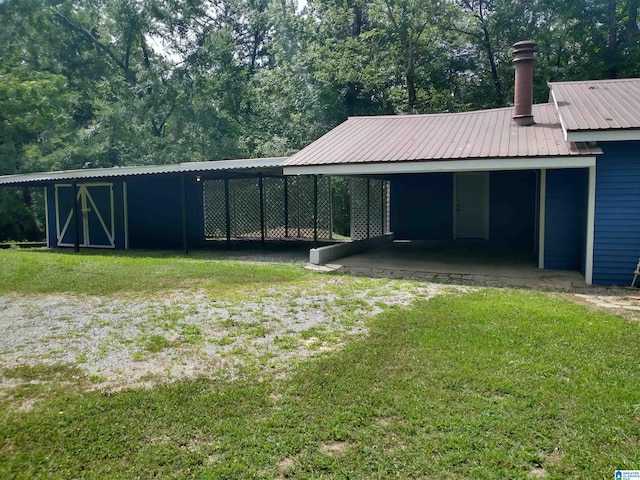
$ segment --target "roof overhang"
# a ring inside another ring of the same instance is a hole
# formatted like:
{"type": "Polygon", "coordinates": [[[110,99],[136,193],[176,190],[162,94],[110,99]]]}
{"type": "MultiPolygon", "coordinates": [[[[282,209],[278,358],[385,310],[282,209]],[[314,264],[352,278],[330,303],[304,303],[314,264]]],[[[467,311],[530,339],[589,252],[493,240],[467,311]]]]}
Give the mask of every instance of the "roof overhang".
{"type": "Polygon", "coordinates": [[[572,130],[564,132],[566,141],[573,142],[624,141],[635,141],[640,140],[640,129],[608,129],[606,130],[572,130]]]}
{"type": "Polygon", "coordinates": [[[126,178],[147,175],[159,175],[189,173],[244,172],[248,173],[266,171],[281,173],[281,163],[288,157],[273,157],[275,158],[226,160],[198,162],[188,162],[176,164],[135,166],[71,170],[33,173],[0,176],[0,186],[56,183],[58,181],[93,180],[115,178],[126,178]]]}
{"type": "Polygon", "coordinates": [[[588,168],[596,165],[596,155],[588,156],[543,157],[531,158],[502,158],[459,160],[433,161],[389,162],[372,163],[294,166],[284,167],[282,172],[286,175],[308,175],[312,174],[325,175],[377,175],[419,173],[437,173],[516,170],[575,168],[588,168]]]}

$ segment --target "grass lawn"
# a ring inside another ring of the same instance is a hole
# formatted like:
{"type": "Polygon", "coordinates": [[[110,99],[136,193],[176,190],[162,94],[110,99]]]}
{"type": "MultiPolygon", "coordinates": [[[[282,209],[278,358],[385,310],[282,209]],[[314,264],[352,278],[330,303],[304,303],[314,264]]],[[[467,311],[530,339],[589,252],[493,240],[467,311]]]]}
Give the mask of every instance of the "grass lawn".
{"type": "MultiPolygon", "coordinates": [[[[121,392],[85,391],[69,379],[76,374],[61,368],[34,372],[36,383],[13,394],[26,396],[46,387],[49,396],[27,411],[15,411],[5,398],[0,405],[0,478],[426,478],[514,479],[519,478],[613,478],[615,469],[640,469],[640,325],[543,294],[512,290],[482,289],[467,293],[440,296],[408,306],[389,309],[369,320],[369,335],[335,351],[302,362],[285,376],[250,370],[234,380],[201,379],[121,392]]],[[[261,283],[313,282],[319,276],[291,266],[255,265],[199,259],[75,255],[0,251],[0,293],[21,295],[62,292],[90,293],[127,291],[144,292],[185,286],[249,292],[261,283]]]]}

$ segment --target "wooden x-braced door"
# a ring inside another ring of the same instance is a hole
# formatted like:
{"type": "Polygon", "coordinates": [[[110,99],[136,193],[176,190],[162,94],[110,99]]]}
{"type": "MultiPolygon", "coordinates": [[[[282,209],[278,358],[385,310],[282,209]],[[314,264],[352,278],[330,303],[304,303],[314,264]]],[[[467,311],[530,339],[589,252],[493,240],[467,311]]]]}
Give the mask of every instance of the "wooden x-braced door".
{"type": "Polygon", "coordinates": [[[77,185],[77,194],[74,200],[72,185],[56,185],[55,191],[56,209],[57,246],[74,246],[76,238],[75,226],[79,225],[78,232],[79,245],[85,247],[108,248],[115,248],[114,196],[112,183],[86,183],[77,185]],[[81,218],[76,222],[74,218],[74,202],[77,202],[77,209],[81,218]]]}

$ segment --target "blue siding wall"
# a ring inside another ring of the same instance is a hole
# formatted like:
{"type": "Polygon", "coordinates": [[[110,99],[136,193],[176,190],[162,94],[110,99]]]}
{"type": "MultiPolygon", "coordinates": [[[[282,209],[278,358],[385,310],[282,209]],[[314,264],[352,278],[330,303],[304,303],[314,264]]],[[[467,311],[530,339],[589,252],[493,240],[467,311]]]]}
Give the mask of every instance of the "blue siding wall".
{"type": "Polygon", "coordinates": [[[47,209],[46,213],[48,225],[48,231],[47,246],[50,248],[55,248],[57,245],[57,238],[55,204],[55,187],[52,185],[48,185],[50,186],[45,187],[45,192],[47,200],[47,209]]]}
{"type": "MultiPolygon", "coordinates": [[[[183,244],[182,227],[182,199],[181,180],[179,176],[147,176],[131,179],[127,183],[129,238],[129,248],[158,248],[181,249],[183,244]]],[[[190,247],[196,247],[202,245],[204,238],[202,187],[200,182],[196,182],[194,178],[186,177],[188,241],[190,247]]]]}
{"type": "Polygon", "coordinates": [[[397,239],[416,240],[451,240],[453,236],[453,175],[448,173],[397,175],[391,182],[391,228],[397,239]]]}
{"type": "Polygon", "coordinates": [[[544,268],[552,269],[579,270],[583,268],[586,237],[586,224],[588,173],[588,169],[561,169],[557,170],[547,170],[546,191],[545,251],[544,268]]]}
{"type": "Polygon", "coordinates": [[[596,180],[596,197],[595,218],[593,283],[605,285],[630,285],[640,253],[640,142],[599,143],[605,154],[597,159],[596,180]]]}
{"type": "Polygon", "coordinates": [[[490,240],[506,244],[532,254],[534,253],[536,214],[536,192],[537,184],[536,173],[532,170],[524,171],[507,171],[491,172],[490,181],[490,240]]]}
{"type": "MultiPolygon", "coordinates": [[[[423,174],[399,175],[393,178],[391,185],[391,228],[397,239],[422,240],[453,240],[453,174],[447,173],[423,174]]],[[[534,171],[505,171],[503,172],[491,172],[490,181],[490,241],[501,242],[533,254],[536,216],[536,177],[534,171]]]]}

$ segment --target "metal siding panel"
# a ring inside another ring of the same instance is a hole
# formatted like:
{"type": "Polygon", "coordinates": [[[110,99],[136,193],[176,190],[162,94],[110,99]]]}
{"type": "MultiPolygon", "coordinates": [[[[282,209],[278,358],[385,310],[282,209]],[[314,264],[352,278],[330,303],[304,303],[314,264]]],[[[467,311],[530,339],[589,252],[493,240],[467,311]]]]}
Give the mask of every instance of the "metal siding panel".
{"type": "Polygon", "coordinates": [[[180,177],[165,177],[147,176],[129,180],[128,185],[129,248],[182,248],[182,226],[180,177]]]}
{"type": "Polygon", "coordinates": [[[603,144],[604,155],[597,160],[597,175],[596,210],[594,244],[594,283],[605,285],[627,285],[631,283],[640,252],[640,154],[640,142],[625,142],[617,144],[603,144]]]}

